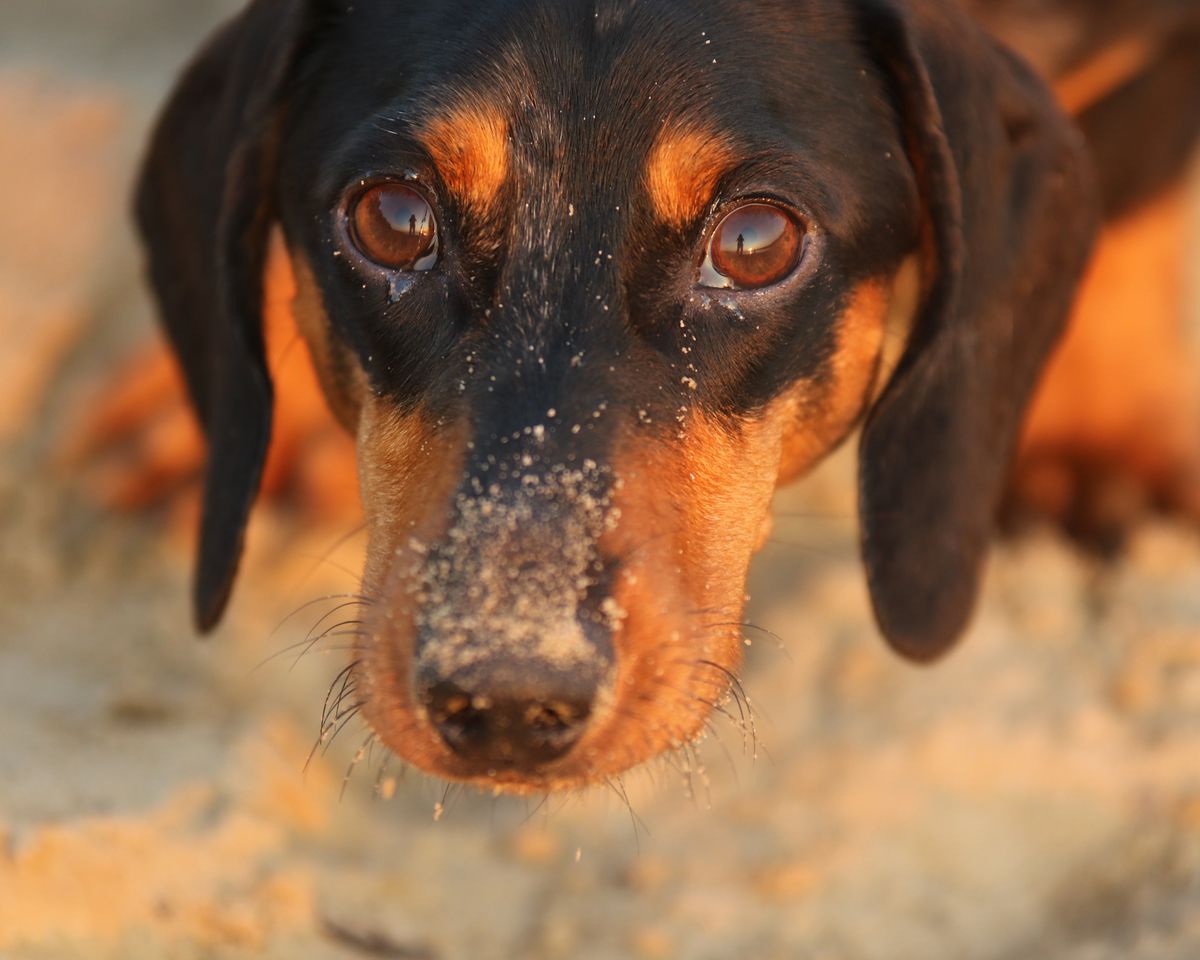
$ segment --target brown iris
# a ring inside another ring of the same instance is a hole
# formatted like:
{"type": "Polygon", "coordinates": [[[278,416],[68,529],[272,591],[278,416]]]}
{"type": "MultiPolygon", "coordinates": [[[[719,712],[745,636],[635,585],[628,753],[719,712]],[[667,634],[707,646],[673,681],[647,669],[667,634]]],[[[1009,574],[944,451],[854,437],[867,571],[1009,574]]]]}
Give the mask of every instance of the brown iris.
{"type": "Polygon", "coordinates": [[[397,270],[416,271],[431,269],[436,262],[438,249],[437,225],[429,202],[416,190],[400,183],[388,182],[369,187],[356,198],[350,212],[353,242],[365,256],[382,266],[397,270]]]}
{"type": "Polygon", "coordinates": [[[803,252],[805,232],[800,223],[785,210],[768,203],[751,202],[740,205],[721,219],[713,232],[702,282],[710,286],[749,289],[764,287],[781,281],[794,270],[803,252]]]}

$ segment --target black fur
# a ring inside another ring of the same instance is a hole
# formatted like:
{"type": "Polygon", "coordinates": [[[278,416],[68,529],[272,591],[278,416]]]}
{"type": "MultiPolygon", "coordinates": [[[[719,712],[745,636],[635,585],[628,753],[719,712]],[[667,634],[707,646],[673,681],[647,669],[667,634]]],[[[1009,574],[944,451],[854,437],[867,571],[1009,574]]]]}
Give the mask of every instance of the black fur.
{"type": "Polygon", "coordinates": [[[1023,409],[1045,358],[1060,333],[1096,227],[1092,185],[1082,137],[1068,127],[1044,90],[1024,67],[950,7],[923,23],[889,2],[863,4],[864,25],[878,59],[889,76],[910,138],[912,163],[920,173],[935,255],[930,274],[934,277],[905,354],[887,390],[868,417],[860,452],[860,507],[864,556],[877,620],[892,645],[913,659],[930,660],[948,649],[969,618],[1023,409]]]}
{"type": "Polygon", "coordinates": [[[929,251],[926,298],[914,337],[892,384],[867,422],[862,461],[864,551],[880,626],[899,651],[924,660],[945,648],[969,615],[995,504],[1025,398],[1061,325],[1093,226],[1089,179],[1078,139],[1026,71],[945,2],[914,5],[935,15],[914,19],[905,7],[875,0],[711,0],[446,2],[257,0],[201,55],[166,108],[147,165],[138,203],[156,290],[212,445],[196,595],[199,622],[211,627],[225,605],[265,451],[271,404],[257,314],[264,237],[272,218],[315,269],[337,343],[357,357],[378,396],[472,424],[474,448],[462,489],[483,478],[524,426],[545,421],[547,459],[609,463],[618,424],[632,424],[654,442],[670,442],[680,406],[697,405],[719,419],[752,416],[792,383],[828,377],[842,309],[859,283],[888,275],[926,237],[929,251]],[[705,227],[729,199],[769,197],[792,204],[811,224],[808,257],[796,275],[771,289],[741,295],[696,288],[695,277],[705,227]],[[444,240],[442,263],[403,287],[344,250],[344,201],[363,178],[418,175],[433,196],[444,240]],[[411,131],[450,103],[473,95],[501,105],[510,125],[510,178],[487,217],[453,203],[411,131]],[[641,181],[648,150],[664,123],[684,119],[718,129],[741,159],[697,222],[669,228],[656,222],[641,181]]]}
{"type": "Polygon", "coordinates": [[[277,117],[285,80],[308,17],[305,3],[280,0],[257,0],[212,39],[181,78],[155,130],[137,191],[136,215],[147,246],[151,276],[164,321],[210,447],[194,601],[198,627],[209,630],[220,618],[233,583],[249,511],[258,488],[270,434],[272,391],[265,363],[261,321],[261,282],[271,211],[268,203],[278,131],[277,117]]]}

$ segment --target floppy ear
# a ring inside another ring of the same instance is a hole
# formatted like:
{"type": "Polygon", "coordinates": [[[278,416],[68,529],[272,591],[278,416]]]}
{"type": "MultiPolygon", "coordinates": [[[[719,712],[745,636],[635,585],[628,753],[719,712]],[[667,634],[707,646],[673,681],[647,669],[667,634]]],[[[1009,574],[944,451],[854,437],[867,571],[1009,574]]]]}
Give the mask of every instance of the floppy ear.
{"type": "Polygon", "coordinates": [[[281,88],[290,71],[308,19],[310,3],[300,0],[257,0],[217,32],[184,73],[155,127],[136,191],[136,218],[148,252],[150,275],[164,324],[209,444],[194,600],[195,620],[202,631],[214,627],[225,608],[240,557],[249,510],[258,490],[271,427],[272,390],[266,367],[261,319],[262,281],[270,219],[270,185],[274,170],[281,88]]]}
{"type": "Polygon", "coordinates": [[[924,205],[924,295],[908,345],[885,391],[868,416],[861,439],[859,478],[862,547],[876,619],[890,646],[909,658],[926,662],[947,651],[969,621],[1008,468],[1030,392],[1063,327],[1097,225],[1092,180],[1082,141],[1031,73],[950,3],[921,4],[922,20],[887,0],[859,0],[867,46],[886,77],[924,205]]]}

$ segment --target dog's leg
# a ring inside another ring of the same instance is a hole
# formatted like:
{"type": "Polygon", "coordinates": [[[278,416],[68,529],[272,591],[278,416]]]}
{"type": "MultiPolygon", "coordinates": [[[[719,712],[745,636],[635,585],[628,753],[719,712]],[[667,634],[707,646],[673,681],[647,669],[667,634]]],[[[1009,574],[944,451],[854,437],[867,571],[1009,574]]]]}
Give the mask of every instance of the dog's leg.
{"type": "Polygon", "coordinates": [[[1074,535],[1103,549],[1118,546],[1127,527],[1150,509],[1165,509],[1200,521],[1200,378],[1196,370],[1198,351],[1186,341],[1184,319],[1184,283],[1188,227],[1187,190],[1177,186],[1110,225],[1103,234],[1078,299],[1069,331],[1053,358],[1030,411],[1009,500],[1009,519],[1034,513],[1058,519],[1074,535]]]}

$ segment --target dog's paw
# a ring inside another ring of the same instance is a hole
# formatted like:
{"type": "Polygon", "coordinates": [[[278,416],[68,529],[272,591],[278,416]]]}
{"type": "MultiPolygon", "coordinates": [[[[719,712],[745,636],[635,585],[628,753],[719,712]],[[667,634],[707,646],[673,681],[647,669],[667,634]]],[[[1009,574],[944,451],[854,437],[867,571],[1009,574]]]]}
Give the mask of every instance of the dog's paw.
{"type": "Polygon", "coordinates": [[[1153,514],[1166,514],[1200,526],[1200,457],[1159,457],[1143,459],[1144,450],[1123,457],[1115,450],[1108,455],[1064,449],[1044,449],[1026,454],[1018,460],[1002,505],[1001,524],[1010,533],[1040,521],[1057,523],[1073,540],[1102,555],[1112,555],[1122,548],[1132,530],[1153,514]]]}

